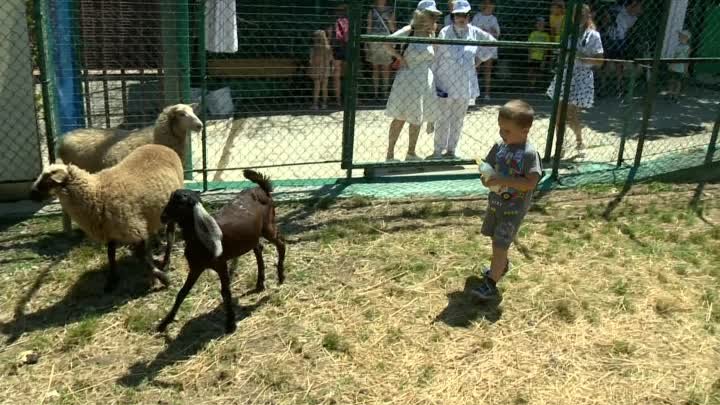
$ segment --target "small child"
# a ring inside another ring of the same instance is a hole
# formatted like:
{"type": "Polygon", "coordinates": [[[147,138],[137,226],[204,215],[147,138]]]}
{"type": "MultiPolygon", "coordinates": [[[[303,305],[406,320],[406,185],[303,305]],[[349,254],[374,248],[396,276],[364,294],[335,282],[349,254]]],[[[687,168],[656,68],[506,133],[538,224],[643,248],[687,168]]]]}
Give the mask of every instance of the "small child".
{"type": "MultiPolygon", "coordinates": [[[[492,35],[497,40],[499,40],[500,32],[500,28],[497,17],[494,16],[495,4],[495,0],[483,0],[481,7],[481,13],[475,14],[471,20],[471,24],[492,35]]],[[[497,47],[495,48],[492,57],[481,64],[483,68],[485,93],[484,97],[485,101],[490,99],[493,63],[498,59],[497,47]]]]}
{"type": "Polygon", "coordinates": [[[310,51],[309,66],[309,75],[312,79],[314,84],[313,91],[313,103],[311,109],[318,110],[318,103],[321,91],[322,93],[322,109],[327,108],[328,88],[328,83],[330,75],[332,56],[332,50],[325,30],[316,30],[313,34],[313,44],[310,51]]]}
{"type": "Polygon", "coordinates": [[[565,11],[565,5],[563,0],[553,0],[550,7],[550,12],[549,19],[551,35],[553,42],[559,42],[564,25],[565,11]]]}
{"type": "MultiPolygon", "coordinates": [[[[531,88],[534,88],[537,80],[538,73],[544,70],[546,55],[546,50],[541,48],[531,48],[528,55],[529,61],[529,65],[528,76],[531,88]]],[[[549,33],[546,32],[545,21],[544,17],[538,17],[537,16],[535,30],[529,35],[528,42],[550,42],[551,38],[549,33]]]]}
{"type": "Polygon", "coordinates": [[[492,259],[490,267],[485,269],[484,283],[471,290],[471,294],[483,301],[500,300],[500,295],[496,285],[509,269],[508,250],[529,208],[533,192],[538,183],[542,173],[542,169],[540,157],[533,144],[528,141],[528,135],[534,119],[534,109],[523,100],[512,100],[500,107],[498,121],[502,141],[495,144],[489,152],[485,160],[495,171],[490,174],[485,173],[481,178],[486,187],[493,189],[488,196],[488,206],[481,230],[482,234],[492,239],[492,259]]]}
{"type": "MultiPolygon", "coordinates": [[[[672,101],[677,103],[682,89],[683,82],[688,72],[688,63],[685,62],[670,64],[668,68],[671,73],[669,94],[672,101]]],[[[691,35],[688,30],[682,30],[678,32],[679,42],[673,54],[673,58],[689,58],[690,52],[689,42],[691,35]]]]}

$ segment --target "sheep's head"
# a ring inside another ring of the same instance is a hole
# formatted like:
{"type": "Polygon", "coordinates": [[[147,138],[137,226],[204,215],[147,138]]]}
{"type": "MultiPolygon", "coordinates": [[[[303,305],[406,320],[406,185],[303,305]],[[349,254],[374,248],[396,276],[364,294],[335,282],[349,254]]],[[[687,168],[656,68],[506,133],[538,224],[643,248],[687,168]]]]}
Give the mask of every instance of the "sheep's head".
{"type": "Polygon", "coordinates": [[[219,257],[222,253],[222,231],[213,217],[208,214],[203,205],[199,193],[194,191],[182,189],[178,189],[172,193],[170,198],[161,215],[161,221],[166,224],[170,222],[176,222],[186,231],[194,232],[202,244],[206,247],[213,257],[219,257]]]}
{"type": "Polygon", "coordinates": [[[202,130],[203,126],[202,122],[195,113],[192,105],[182,104],[177,104],[165,108],[163,112],[166,114],[170,125],[171,125],[173,134],[184,137],[187,133],[187,131],[193,131],[198,132],[202,130]]]}
{"type": "Polygon", "coordinates": [[[48,198],[58,189],[66,185],[69,178],[69,174],[68,167],[63,164],[52,164],[46,167],[33,184],[30,191],[30,198],[35,201],[41,201],[48,198]]]}

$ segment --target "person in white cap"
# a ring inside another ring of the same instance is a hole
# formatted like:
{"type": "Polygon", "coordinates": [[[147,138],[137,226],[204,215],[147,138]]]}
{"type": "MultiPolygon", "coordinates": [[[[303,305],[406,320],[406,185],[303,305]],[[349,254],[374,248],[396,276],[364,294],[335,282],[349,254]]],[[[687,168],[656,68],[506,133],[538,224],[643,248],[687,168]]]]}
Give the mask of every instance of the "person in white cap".
{"type": "MultiPolygon", "coordinates": [[[[677,103],[681,92],[683,83],[688,71],[688,62],[682,62],[680,63],[673,63],[668,66],[668,68],[671,73],[669,96],[672,101],[677,103]]],[[[679,43],[675,49],[672,57],[680,59],[689,58],[690,54],[690,48],[689,41],[691,37],[690,31],[686,30],[680,30],[678,34],[679,43]]]]}
{"type": "MultiPolygon", "coordinates": [[[[476,67],[493,56],[495,52],[495,47],[464,45],[438,45],[433,70],[436,80],[436,87],[440,109],[440,114],[434,126],[434,152],[426,159],[457,159],[456,152],[468,106],[473,103],[480,93],[476,71],[476,67]]],[[[455,0],[452,15],[453,24],[445,27],[440,31],[439,38],[444,39],[456,39],[476,41],[496,41],[493,36],[479,28],[469,24],[471,7],[467,0],[455,0]]]]}
{"type": "MultiPolygon", "coordinates": [[[[387,103],[385,115],[394,119],[390,124],[388,148],[385,161],[392,162],[397,162],[394,156],[395,147],[405,122],[409,123],[409,140],[406,161],[421,160],[415,150],[422,122],[433,122],[437,116],[437,97],[435,93],[435,79],[431,68],[435,54],[433,44],[412,43],[402,46],[402,51],[398,52],[392,43],[386,43],[386,48],[389,53],[398,60],[401,66],[394,80],[387,103]]],[[[405,36],[428,37],[435,37],[436,19],[441,14],[433,0],[421,0],[418,5],[412,19],[411,24],[402,28],[391,35],[397,37],[405,36]]]]}

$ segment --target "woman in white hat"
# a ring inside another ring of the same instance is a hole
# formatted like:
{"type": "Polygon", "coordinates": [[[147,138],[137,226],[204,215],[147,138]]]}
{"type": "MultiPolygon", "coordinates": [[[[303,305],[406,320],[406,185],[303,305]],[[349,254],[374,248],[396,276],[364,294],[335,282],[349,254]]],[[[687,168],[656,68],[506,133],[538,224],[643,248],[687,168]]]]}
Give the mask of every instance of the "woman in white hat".
{"type": "MultiPolygon", "coordinates": [[[[393,119],[389,129],[389,140],[386,158],[387,162],[397,162],[394,156],[395,146],[406,121],[409,125],[409,143],[405,161],[421,160],[416,153],[415,148],[418,140],[420,128],[423,122],[433,122],[437,115],[437,97],[435,93],[435,82],[433,73],[431,69],[435,53],[433,45],[414,43],[403,45],[401,53],[397,51],[392,43],[385,43],[387,51],[399,61],[401,66],[394,80],[387,104],[385,114],[393,119]]],[[[422,0],[418,4],[410,25],[404,27],[390,35],[398,37],[405,36],[428,37],[435,37],[436,20],[441,14],[433,0],[422,0]]]]}
{"type": "MultiPolygon", "coordinates": [[[[479,86],[475,67],[494,56],[496,47],[461,45],[438,45],[433,70],[435,75],[437,92],[439,99],[440,113],[434,127],[435,131],[434,152],[426,159],[455,159],[458,142],[462,131],[465,115],[469,106],[479,95],[479,86]]],[[[440,31],[439,38],[444,39],[455,39],[479,41],[496,41],[492,35],[475,26],[469,24],[471,7],[467,0],[456,0],[451,14],[452,24],[445,27],[440,31]]]]}

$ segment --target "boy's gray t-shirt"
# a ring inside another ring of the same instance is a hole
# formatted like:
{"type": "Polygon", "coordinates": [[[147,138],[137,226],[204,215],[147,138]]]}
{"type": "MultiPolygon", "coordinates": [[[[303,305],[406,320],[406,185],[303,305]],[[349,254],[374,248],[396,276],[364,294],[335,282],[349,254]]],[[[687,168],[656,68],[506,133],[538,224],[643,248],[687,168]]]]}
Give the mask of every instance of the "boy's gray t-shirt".
{"type": "MultiPolygon", "coordinates": [[[[524,177],[532,173],[537,173],[542,177],[542,166],[540,157],[533,143],[527,142],[525,144],[509,145],[503,142],[498,142],[491,149],[484,160],[493,167],[497,174],[504,176],[520,177],[524,177]]],[[[511,187],[502,187],[498,193],[490,192],[489,198],[494,199],[500,199],[504,201],[522,199],[525,208],[529,207],[532,196],[532,191],[524,192],[518,190],[511,187]]]]}

